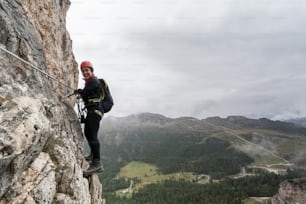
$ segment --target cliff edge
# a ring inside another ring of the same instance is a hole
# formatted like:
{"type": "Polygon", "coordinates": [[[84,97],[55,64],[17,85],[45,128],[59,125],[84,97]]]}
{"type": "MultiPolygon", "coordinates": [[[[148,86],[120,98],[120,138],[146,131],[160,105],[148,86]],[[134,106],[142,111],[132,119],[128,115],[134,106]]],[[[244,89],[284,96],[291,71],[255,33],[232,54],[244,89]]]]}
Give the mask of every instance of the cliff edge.
{"type": "Polygon", "coordinates": [[[306,178],[299,178],[301,179],[297,179],[287,180],[281,183],[280,186],[278,194],[273,197],[272,200],[272,204],[306,204],[306,193],[305,195],[306,189],[306,178]]]}
{"type": "Polygon", "coordinates": [[[70,0],[47,0],[43,1],[33,0],[0,0],[0,112],[0,203],[44,203],[93,203],[97,204],[103,203],[102,194],[102,186],[96,174],[88,178],[84,178],[82,170],[88,165],[85,161],[83,155],[83,144],[84,140],[81,128],[73,108],[74,104],[73,98],[64,97],[77,87],[78,73],[77,66],[72,51],[71,39],[66,29],[66,13],[70,5],[70,0]],[[31,65],[27,64],[21,60],[28,61],[31,65]],[[40,69],[35,71],[34,67],[40,69]]]}

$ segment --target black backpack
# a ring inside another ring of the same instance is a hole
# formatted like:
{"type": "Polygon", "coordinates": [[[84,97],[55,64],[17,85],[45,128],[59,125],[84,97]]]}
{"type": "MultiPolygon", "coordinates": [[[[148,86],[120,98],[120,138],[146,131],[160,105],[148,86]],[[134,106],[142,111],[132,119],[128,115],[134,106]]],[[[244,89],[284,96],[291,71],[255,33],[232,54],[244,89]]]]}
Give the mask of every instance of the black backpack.
{"type": "Polygon", "coordinates": [[[99,80],[101,87],[101,105],[104,113],[106,113],[110,111],[113,106],[114,102],[113,104],[113,99],[112,97],[108,86],[104,79],[100,78],[102,79],[99,79],[99,80]]]}

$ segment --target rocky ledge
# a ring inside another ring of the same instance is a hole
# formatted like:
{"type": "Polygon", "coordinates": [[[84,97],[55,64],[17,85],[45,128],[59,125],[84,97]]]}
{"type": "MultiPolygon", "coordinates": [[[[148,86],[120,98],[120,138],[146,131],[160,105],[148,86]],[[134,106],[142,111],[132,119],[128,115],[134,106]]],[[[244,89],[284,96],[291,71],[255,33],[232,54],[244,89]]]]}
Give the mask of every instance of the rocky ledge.
{"type": "Polygon", "coordinates": [[[288,180],[281,183],[280,186],[278,194],[273,197],[272,200],[272,204],[306,204],[306,178],[304,178],[300,179],[288,180]]]}

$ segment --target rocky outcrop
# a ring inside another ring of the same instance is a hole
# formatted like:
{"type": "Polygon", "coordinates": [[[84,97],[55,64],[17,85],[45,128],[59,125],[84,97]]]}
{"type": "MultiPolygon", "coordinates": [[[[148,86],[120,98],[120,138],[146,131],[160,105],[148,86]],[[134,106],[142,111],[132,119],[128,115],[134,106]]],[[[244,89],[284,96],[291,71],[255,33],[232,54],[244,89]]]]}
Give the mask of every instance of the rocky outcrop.
{"type": "Polygon", "coordinates": [[[281,183],[280,186],[278,194],[272,198],[272,204],[306,204],[306,178],[302,178],[304,179],[300,179],[288,180],[281,183]]]}
{"type": "Polygon", "coordinates": [[[77,87],[78,72],[72,51],[71,41],[65,26],[65,17],[70,4],[69,0],[47,0],[43,1],[33,0],[0,0],[0,46],[4,49],[0,49],[0,193],[0,203],[44,203],[103,203],[102,196],[102,186],[97,175],[84,179],[82,171],[88,165],[83,158],[83,144],[84,140],[81,128],[73,108],[74,100],[63,97],[77,87]],[[62,81],[65,86],[39,72],[4,50],[7,50],[27,61],[36,67],[62,81]]]}

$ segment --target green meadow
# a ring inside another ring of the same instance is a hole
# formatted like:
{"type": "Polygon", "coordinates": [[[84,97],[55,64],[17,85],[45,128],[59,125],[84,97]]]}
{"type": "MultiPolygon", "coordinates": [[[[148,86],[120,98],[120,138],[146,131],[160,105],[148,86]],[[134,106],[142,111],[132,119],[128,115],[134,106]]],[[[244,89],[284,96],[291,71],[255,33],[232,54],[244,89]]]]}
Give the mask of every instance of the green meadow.
{"type": "Polygon", "coordinates": [[[159,172],[158,168],[154,165],[142,162],[134,161],[133,161],[122,167],[119,173],[116,178],[123,178],[129,180],[135,178],[139,179],[139,182],[136,182],[133,187],[133,191],[136,191],[146,185],[156,183],[160,183],[166,180],[175,180],[194,181],[196,180],[196,176],[192,173],[188,172],[182,172],[167,174],[163,174],[159,172]]]}

